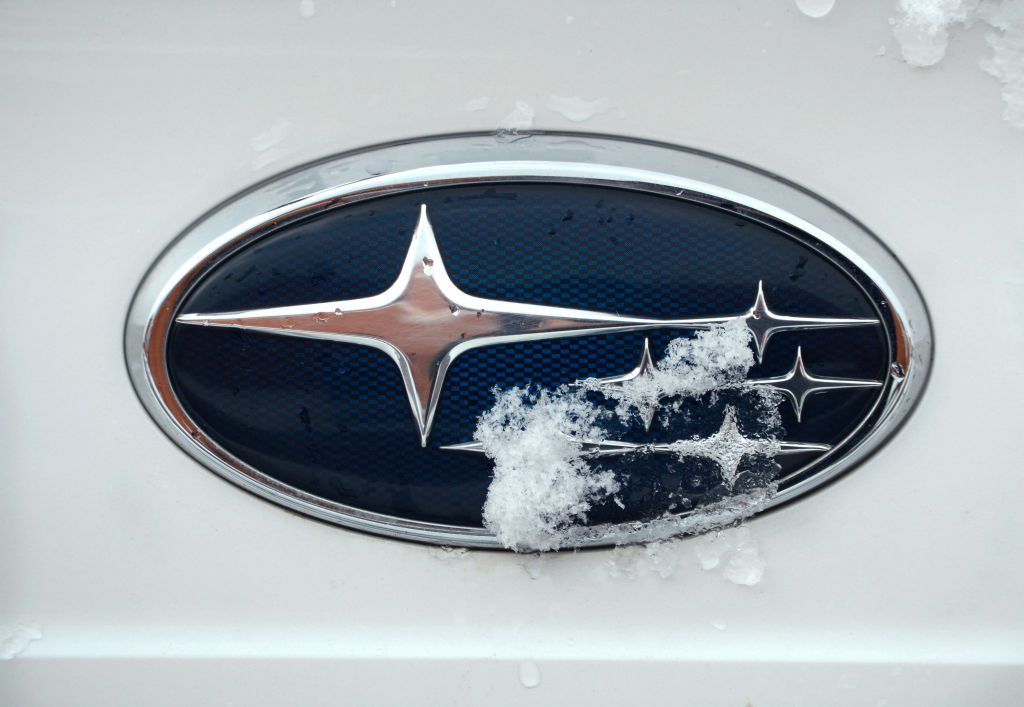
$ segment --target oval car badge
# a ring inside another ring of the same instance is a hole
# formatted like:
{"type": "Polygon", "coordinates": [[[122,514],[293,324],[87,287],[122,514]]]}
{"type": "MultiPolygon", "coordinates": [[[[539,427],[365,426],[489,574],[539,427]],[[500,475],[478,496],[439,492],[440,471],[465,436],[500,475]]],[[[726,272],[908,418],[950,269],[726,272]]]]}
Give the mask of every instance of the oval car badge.
{"type": "Polygon", "coordinates": [[[896,431],[923,390],[931,360],[931,333],[925,305],[909,277],[885,246],[845,213],[792,184],[737,163],[681,148],[592,135],[538,134],[511,143],[489,134],[433,138],[341,155],[278,176],[222,204],[184,232],[152,267],[135,295],[124,341],[132,381],[147,410],[171,439],[198,461],[247,490],[311,516],[374,533],[449,545],[538,549],[633,542],[704,530],[797,497],[858,464],[896,431]]]}

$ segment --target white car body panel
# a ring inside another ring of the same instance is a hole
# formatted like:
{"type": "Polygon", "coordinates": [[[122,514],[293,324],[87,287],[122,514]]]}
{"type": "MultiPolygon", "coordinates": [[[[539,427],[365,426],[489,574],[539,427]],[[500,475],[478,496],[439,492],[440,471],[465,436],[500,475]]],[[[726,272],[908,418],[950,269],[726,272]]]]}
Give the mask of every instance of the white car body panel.
{"type": "Polygon", "coordinates": [[[256,4],[12,3],[0,7],[0,145],[0,301],[5,306],[0,366],[0,578],[0,643],[23,622],[35,622],[43,635],[0,666],[0,702],[7,704],[442,704],[923,705],[1011,704],[1024,687],[1023,475],[1019,441],[1024,339],[1024,132],[1003,120],[999,84],[977,67],[987,51],[980,25],[957,35],[944,62],[923,71],[906,66],[890,33],[891,1],[842,2],[822,20],[804,16],[791,1],[443,3],[295,1],[256,4]],[[699,566],[693,538],[677,544],[670,577],[633,552],[601,550],[536,557],[487,551],[458,555],[320,524],[245,493],[195,463],[165,437],[142,409],[128,380],[122,353],[124,318],[136,285],[163,248],[192,221],[225,198],[276,173],[326,155],[392,140],[494,128],[521,101],[535,109],[534,128],[602,132],[685,145],[759,166],[811,189],[854,215],[882,238],[916,279],[931,313],[937,351],[928,390],[902,431],[869,461],[822,490],[747,522],[767,568],[760,584],[741,587],[699,566]],[[547,107],[552,95],[608,100],[609,109],[578,123],[547,107]],[[467,103],[487,96],[485,108],[467,111],[467,103]]]}

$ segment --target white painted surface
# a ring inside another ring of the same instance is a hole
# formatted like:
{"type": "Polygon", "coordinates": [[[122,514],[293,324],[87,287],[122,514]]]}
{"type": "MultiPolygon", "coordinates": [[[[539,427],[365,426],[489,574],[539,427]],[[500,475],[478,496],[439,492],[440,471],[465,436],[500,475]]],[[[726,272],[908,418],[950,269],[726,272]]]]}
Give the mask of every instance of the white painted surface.
{"type": "Polygon", "coordinates": [[[1012,705],[1024,685],[1024,568],[1018,560],[1024,529],[1024,471],[1019,450],[1024,364],[1024,132],[1003,122],[999,85],[976,68],[986,50],[980,30],[958,36],[939,66],[915,71],[878,45],[890,44],[889,2],[841,2],[821,20],[808,18],[790,1],[691,2],[337,3],[318,0],[311,18],[300,3],[9,3],[0,8],[0,296],[5,316],[0,348],[0,641],[33,620],[43,635],[0,667],[3,704],[618,704],[643,700],[698,705],[1012,705]],[[534,127],[609,132],[692,146],[770,169],[831,199],[882,236],[917,279],[932,312],[938,348],[931,385],[905,429],[867,464],[822,491],[749,523],[766,568],[760,584],[741,587],[701,568],[692,540],[681,543],[675,572],[611,573],[606,550],[539,559],[489,552],[442,560],[428,548],[360,535],[295,516],[236,489],[198,466],[164,438],[134,398],[120,354],[123,319],[134,288],[163,246],[203,211],[258,180],[310,159],[387,140],[496,126],[519,102],[532,106],[534,127]],[[549,96],[607,97],[610,109],[578,124],[546,107],[549,96]],[[523,661],[533,661],[540,683],[528,690],[521,681],[523,661]]]}

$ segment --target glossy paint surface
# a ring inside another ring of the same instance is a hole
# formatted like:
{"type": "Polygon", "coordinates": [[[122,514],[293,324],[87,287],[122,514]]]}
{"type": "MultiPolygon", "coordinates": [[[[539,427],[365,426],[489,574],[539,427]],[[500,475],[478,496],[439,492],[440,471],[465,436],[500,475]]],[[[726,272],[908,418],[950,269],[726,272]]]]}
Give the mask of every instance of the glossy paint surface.
{"type": "Polygon", "coordinates": [[[999,86],[976,68],[987,52],[982,31],[962,34],[943,63],[924,71],[905,66],[889,36],[889,2],[839,3],[824,19],[809,19],[789,2],[430,4],[399,2],[368,4],[308,3],[204,5],[13,3],[0,9],[0,147],[0,298],[6,310],[0,350],[0,484],[0,642],[21,622],[36,621],[43,636],[0,668],[0,696],[10,704],[334,704],[347,695],[354,703],[618,704],[640,700],[699,705],[963,705],[1014,702],[1024,682],[1024,570],[1015,559],[1024,530],[1019,450],[1024,303],[1024,133],[1003,122],[999,86]],[[878,232],[914,276],[930,308],[937,344],[931,383],[909,425],[859,470],[796,504],[748,523],[766,570],[756,586],[739,586],[700,566],[694,539],[679,543],[669,578],[627,554],[598,550],[538,559],[482,551],[460,556],[335,528],[281,511],[206,472],[164,437],[141,408],[128,381],[121,350],[124,319],[136,283],[167,242],[220,199],[289,167],[360,146],[430,134],[494,128],[520,101],[531,105],[536,128],[606,132],[692,146],[759,166],[815,190],[878,232]],[[601,103],[580,123],[547,106],[571,96],[601,103]]]}

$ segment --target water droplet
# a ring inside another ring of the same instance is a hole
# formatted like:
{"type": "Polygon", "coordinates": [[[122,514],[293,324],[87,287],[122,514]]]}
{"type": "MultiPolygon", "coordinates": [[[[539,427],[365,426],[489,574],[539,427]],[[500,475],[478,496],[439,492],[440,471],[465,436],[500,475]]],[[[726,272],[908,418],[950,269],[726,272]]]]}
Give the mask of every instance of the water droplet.
{"type": "Polygon", "coordinates": [[[317,323],[323,323],[327,321],[330,315],[325,312],[320,312],[315,316],[317,323]]]}
{"type": "Polygon", "coordinates": [[[434,265],[434,261],[430,258],[428,257],[424,257],[423,259],[423,263],[425,267],[431,267],[434,265]]]}
{"type": "Polygon", "coordinates": [[[343,314],[342,310],[339,308],[335,308],[334,313],[337,316],[339,316],[343,314]]]}
{"type": "Polygon", "coordinates": [[[835,0],[795,0],[795,4],[800,11],[808,17],[819,18],[826,16],[834,8],[835,0]]]}
{"type": "Polygon", "coordinates": [[[524,687],[529,688],[535,688],[540,685],[541,679],[539,668],[535,662],[531,661],[523,661],[519,667],[519,678],[524,687]]]}
{"type": "Polygon", "coordinates": [[[898,362],[894,362],[891,367],[891,372],[893,377],[897,379],[901,379],[905,377],[906,373],[904,367],[898,362]]]}
{"type": "Polygon", "coordinates": [[[481,317],[484,311],[485,310],[480,310],[476,313],[476,317],[479,318],[481,317]]]}
{"type": "Polygon", "coordinates": [[[294,320],[290,317],[285,317],[283,323],[284,328],[289,329],[294,328],[294,320]]]}
{"type": "Polygon", "coordinates": [[[392,164],[390,160],[383,159],[381,160],[373,160],[364,164],[364,169],[369,175],[374,176],[385,174],[391,169],[392,164]]]}
{"type": "Polygon", "coordinates": [[[450,311],[454,316],[458,316],[460,312],[460,308],[455,304],[450,304],[449,307],[450,311]]]}

